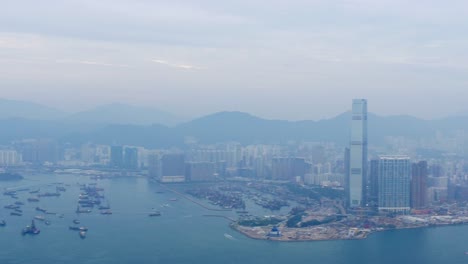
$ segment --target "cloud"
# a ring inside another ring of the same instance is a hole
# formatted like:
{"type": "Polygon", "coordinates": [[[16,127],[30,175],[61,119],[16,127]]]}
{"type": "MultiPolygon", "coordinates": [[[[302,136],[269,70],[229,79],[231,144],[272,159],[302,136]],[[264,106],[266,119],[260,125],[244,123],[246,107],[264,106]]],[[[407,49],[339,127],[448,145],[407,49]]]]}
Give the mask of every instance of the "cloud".
{"type": "Polygon", "coordinates": [[[123,64],[118,64],[102,62],[87,60],[57,60],[54,62],[59,63],[73,64],[92,65],[98,66],[113,67],[130,67],[129,65],[123,64]]]}
{"type": "Polygon", "coordinates": [[[187,64],[181,64],[171,63],[165,60],[157,59],[152,59],[151,61],[156,63],[168,66],[172,68],[176,68],[186,70],[201,70],[205,68],[187,64]]]}

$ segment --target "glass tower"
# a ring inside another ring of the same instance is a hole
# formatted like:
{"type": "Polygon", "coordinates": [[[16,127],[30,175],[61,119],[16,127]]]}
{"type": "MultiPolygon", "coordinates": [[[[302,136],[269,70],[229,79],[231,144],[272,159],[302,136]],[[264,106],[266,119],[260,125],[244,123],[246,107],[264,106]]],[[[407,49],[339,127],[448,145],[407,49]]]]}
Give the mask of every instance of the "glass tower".
{"type": "Polygon", "coordinates": [[[349,151],[349,183],[348,187],[349,189],[348,193],[349,197],[349,206],[353,208],[365,206],[366,181],[367,169],[367,101],[364,99],[353,99],[352,104],[351,137],[349,151]]]}

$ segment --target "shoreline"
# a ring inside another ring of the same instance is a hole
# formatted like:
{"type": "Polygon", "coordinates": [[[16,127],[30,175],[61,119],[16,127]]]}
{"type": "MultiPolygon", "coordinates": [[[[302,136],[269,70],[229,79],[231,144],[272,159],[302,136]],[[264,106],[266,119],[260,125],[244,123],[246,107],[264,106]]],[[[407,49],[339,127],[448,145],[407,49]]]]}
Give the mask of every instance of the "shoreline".
{"type": "MultiPolygon", "coordinates": [[[[315,242],[326,241],[349,240],[362,240],[366,239],[371,235],[378,233],[392,231],[412,229],[436,228],[453,226],[468,225],[468,223],[441,224],[422,226],[420,226],[392,228],[380,230],[370,230],[366,231],[363,235],[355,237],[331,237],[300,239],[293,239],[289,237],[281,236],[280,237],[268,236],[266,231],[263,235],[255,235],[248,231],[249,228],[251,232],[254,229],[258,230],[271,229],[271,226],[247,227],[239,225],[235,223],[229,223],[230,228],[250,239],[269,241],[280,242],[315,242]]],[[[290,228],[289,231],[301,232],[305,232],[308,230],[302,230],[299,228],[290,228]]]]}

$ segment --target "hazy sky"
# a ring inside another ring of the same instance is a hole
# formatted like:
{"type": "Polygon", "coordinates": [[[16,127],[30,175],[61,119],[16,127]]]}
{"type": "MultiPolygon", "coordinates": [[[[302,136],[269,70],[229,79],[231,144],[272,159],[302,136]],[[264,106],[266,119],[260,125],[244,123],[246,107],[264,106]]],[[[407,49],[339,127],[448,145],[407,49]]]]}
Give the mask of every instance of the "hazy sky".
{"type": "Polygon", "coordinates": [[[316,119],[333,116],[351,108],[351,98],[367,97],[370,111],[381,114],[408,114],[426,118],[443,116],[468,109],[466,102],[468,97],[468,1],[464,0],[283,0],[188,0],[184,1],[130,0],[2,0],[0,11],[0,97],[38,102],[70,111],[82,110],[100,104],[116,102],[157,107],[180,115],[195,116],[222,110],[238,110],[269,118],[294,119],[316,119]]]}

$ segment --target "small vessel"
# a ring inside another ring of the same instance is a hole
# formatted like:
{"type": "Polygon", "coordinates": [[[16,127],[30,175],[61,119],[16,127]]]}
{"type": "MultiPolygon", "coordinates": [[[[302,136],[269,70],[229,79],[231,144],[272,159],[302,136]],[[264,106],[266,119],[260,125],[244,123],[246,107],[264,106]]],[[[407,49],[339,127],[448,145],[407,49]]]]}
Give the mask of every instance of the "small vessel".
{"type": "Polygon", "coordinates": [[[224,233],[224,237],[228,239],[232,240],[235,238],[231,235],[226,233],[224,233]]]}
{"type": "Polygon", "coordinates": [[[65,216],[64,214],[61,214],[57,217],[62,218],[66,217],[65,216]]]}
{"type": "Polygon", "coordinates": [[[80,227],[76,226],[69,226],[70,231],[71,230],[78,231],[88,231],[88,228],[83,226],[80,227]]]}
{"type": "Polygon", "coordinates": [[[111,215],[112,213],[113,212],[109,210],[108,210],[101,211],[101,214],[104,215],[111,215]]]}
{"type": "Polygon", "coordinates": [[[99,208],[99,210],[107,210],[111,209],[109,205],[105,205],[104,207],[104,205],[100,205],[99,208]]]}
{"type": "Polygon", "coordinates": [[[31,197],[26,200],[29,202],[39,202],[39,198],[35,197],[31,197]]]}
{"type": "Polygon", "coordinates": [[[76,213],[79,213],[77,214],[82,213],[89,213],[92,211],[89,209],[81,209],[80,206],[77,206],[76,213]]]}
{"type": "Polygon", "coordinates": [[[80,238],[84,239],[85,237],[86,239],[86,234],[88,234],[84,231],[80,231],[79,234],[80,238]]]}
{"type": "Polygon", "coordinates": [[[35,216],[34,219],[41,221],[45,221],[45,217],[43,216],[37,215],[39,216],[35,216]]]}
{"type": "Polygon", "coordinates": [[[35,210],[38,211],[46,213],[47,211],[48,210],[38,207],[36,207],[35,210]]]}
{"type": "Polygon", "coordinates": [[[149,216],[152,217],[157,216],[161,216],[161,213],[158,211],[153,212],[149,213],[149,216]]]}
{"type": "Polygon", "coordinates": [[[22,216],[22,213],[16,212],[11,212],[10,215],[15,216],[22,216]]]}
{"type": "Polygon", "coordinates": [[[18,205],[24,205],[24,203],[20,201],[16,201],[15,204],[18,205]]]}
{"type": "Polygon", "coordinates": [[[0,226],[6,226],[6,221],[4,220],[0,220],[0,226]]]}
{"type": "Polygon", "coordinates": [[[168,200],[172,201],[178,201],[178,199],[176,198],[172,198],[168,200]]]}
{"type": "Polygon", "coordinates": [[[30,194],[39,193],[40,191],[40,189],[36,189],[38,190],[33,190],[29,192],[30,194]]]}
{"type": "Polygon", "coordinates": [[[75,224],[80,224],[80,220],[76,219],[74,219],[73,222],[75,224]]]}
{"type": "Polygon", "coordinates": [[[32,220],[32,222],[31,226],[26,226],[22,231],[22,235],[30,234],[32,235],[36,235],[40,233],[40,230],[36,228],[34,220],[32,220]]]}
{"type": "Polygon", "coordinates": [[[50,221],[46,220],[45,223],[46,225],[50,225],[52,223],[50,221]]]}
{"type": "Polygon", "coordinates": [[[22,210],[17,208],[18,209],[14,209],[14,211],[19,213],[23,213],[23,211],[22,210]]]}
{"type": "Polygon", "coordinates": [[[21,207],[19,205],[11,204],[9,205],[4,206],[5,209],[17,209],[21,207]]]}

